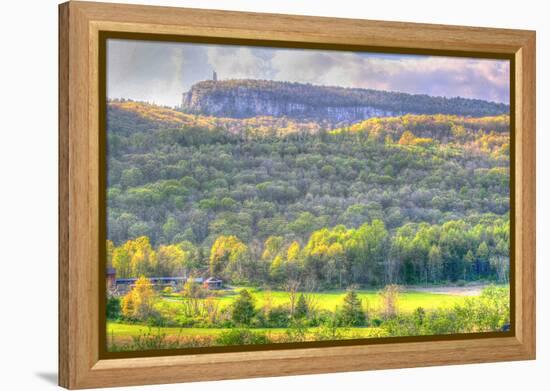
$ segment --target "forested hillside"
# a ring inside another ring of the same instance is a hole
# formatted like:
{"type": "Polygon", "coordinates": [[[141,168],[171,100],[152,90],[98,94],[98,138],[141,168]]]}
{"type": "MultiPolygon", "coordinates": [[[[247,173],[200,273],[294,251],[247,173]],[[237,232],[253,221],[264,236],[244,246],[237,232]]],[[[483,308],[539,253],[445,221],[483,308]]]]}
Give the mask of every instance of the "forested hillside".
{"type": "MultiPolygon", "coordinates": [[[[475,118],[451,115],[411,115],[371,119],[351,125],[329,129],[327,122],[264,116],[244,119],[202,116],[136,102],[118,101],[108,104],[108,220],[109,258],[120,277],[146,275],[213,274],[232,281],[281,284],[289,279],[327,287],[340,287],[355,284],[378,286],[389,283],[417,283],[485,279],[505,281],[509,242],[509,117],[505,115],[475,118]]],[[[455,103],[458,111],[486,114],[487,110],[501,112],[495,107],[459,99],[455,103]]],[[[343,94],[343,102],[370,95],[343,94]]],[[[453,100],[443,100],[436,112],[453,100]]]]}
{"type": "Polygon", "coordinates": [[[446,114],[470,116],[479,116],[504,114],[509,112],[509,105],[473,99],[438,97],[368,89],[333,87],[298,83],[245,79],[241,80],[202,81],[193,85],[189,91],[183,95],[182,110],[189,113],[205,114],[225,117],[244,118],[258,116],[286,116],[294,118],[310,118],[326,120],[334,124],[341,122],[353,122],[367,118],[411,113],[418,114],[446,114]]]}

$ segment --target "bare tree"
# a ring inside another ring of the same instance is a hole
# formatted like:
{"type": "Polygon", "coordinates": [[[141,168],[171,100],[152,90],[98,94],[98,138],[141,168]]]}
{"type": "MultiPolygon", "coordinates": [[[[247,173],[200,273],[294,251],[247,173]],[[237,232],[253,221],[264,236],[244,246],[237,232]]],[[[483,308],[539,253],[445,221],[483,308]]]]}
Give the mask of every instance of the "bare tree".
{"type": "Polygon", "coordinates": [[[316,281],[312,278],[308,278],[305,282],[305,287],[303,295],[308,309],[309,314],[315,313],[318,308],[318,296],[314,294],[318,289],[316,281]]]}
{"type": "Polygon", "coordinates": [[[381,299],[382,309],[382,314],[385,319],[391,318],[396,316],[398,312],[398,305],[399,295],[401,291],[401,286],[394,284],[390,284],[385,287],[379,294],[381,299]]]}
{"type": "Polygon", "coordinates": [[[291,280],[288,280],[284,287],[289,297],[290,303],[290,311],[292,317],[294,314],[296,304],[297,300],[297,294],[300,286],[300,282],[297,280],[289,279],[291,280]]]}
{"type": "Polygon", "coordinates": [[[490,257],[490,263],[495,270],[496,270],[498,282],[503,283],[508,283],[509,267],[509,258],[502,255],[498,254],[490,257]]]}
{"type": "Polygon", "coordinates": [[[266,291],[264,295],[263,312],[266,318],[273,307],[273,295],[271,291],[269,290],[267,291],[266,291]]]}

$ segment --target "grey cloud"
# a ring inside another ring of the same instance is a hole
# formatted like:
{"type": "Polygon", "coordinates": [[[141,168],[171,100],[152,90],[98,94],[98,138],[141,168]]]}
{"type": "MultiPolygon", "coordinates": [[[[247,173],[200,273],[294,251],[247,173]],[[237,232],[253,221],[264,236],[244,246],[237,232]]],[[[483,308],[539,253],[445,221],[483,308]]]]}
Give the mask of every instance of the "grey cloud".
{"type": "Polygon", "coordinates": [[[427,56],[415,56],[309,50],[265,48],[234,46],[126,41],[109,42],[108,51],[108,97],[124,97],[171,105],[179,104],[182,92],[198,81],[210,78],[214,68],[221,79],[252,78],[302,82],[317,84],[380,89],[451,97],[460,96],[509,103],[509,65],[507,61],[427,56]]]}

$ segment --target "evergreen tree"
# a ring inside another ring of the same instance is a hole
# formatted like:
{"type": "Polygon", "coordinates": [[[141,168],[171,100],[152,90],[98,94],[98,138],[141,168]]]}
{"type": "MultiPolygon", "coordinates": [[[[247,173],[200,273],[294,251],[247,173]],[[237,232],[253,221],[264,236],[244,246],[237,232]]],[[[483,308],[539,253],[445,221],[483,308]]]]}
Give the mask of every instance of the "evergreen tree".
{"type": "Polygon", "coordinates": [[[250,325],[251,321],[255,314],[254,299],[250,293],[245,289],[240,291],[239,295],[232,305],[232,319],[237,325],[242,326],[246,326],[250,325]]]}
{"type": "Polygon", "coordinates": [[[362,307],[361,301],[354,290],[350,290],[344,298],[344,303],[341,312],[340,321],[343,326],[355,327],[360,326],[364,326],[366,322],[366,317],[362,307]]]}
{"type": "Polygon", "coordinates": [[[302,294],[301,294],[298,299],[294,313],[294,317],[297,319],[302,319],[307,317],[309,310],[307,302],[304,295],[302,294]]]}

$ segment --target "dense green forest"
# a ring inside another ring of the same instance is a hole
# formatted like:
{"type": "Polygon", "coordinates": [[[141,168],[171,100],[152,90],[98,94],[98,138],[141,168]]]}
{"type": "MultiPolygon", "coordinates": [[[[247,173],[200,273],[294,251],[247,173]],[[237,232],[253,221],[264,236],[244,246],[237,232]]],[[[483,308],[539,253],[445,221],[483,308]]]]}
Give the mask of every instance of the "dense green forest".
{"type": "Polygon", "coordinates": [[[321,124],[284,118],[261,117],[246,119],[206,117],[132,101],[111,101],[108,106],[108,258],[120,277],[164,275],[215,275],[236,283],[283,285],[294,282],[303,286],[326,288],[352,285],[381,286],[393,283],[411,284],[480,279],[507,281],[509,244],[509,117],[504,115],[474,118],[449,115],[412,115],[371,119],[349,126],[330,129],[321,124]]]}

